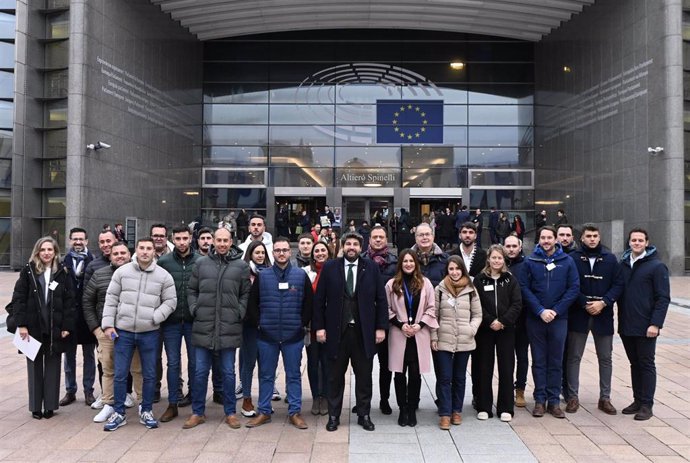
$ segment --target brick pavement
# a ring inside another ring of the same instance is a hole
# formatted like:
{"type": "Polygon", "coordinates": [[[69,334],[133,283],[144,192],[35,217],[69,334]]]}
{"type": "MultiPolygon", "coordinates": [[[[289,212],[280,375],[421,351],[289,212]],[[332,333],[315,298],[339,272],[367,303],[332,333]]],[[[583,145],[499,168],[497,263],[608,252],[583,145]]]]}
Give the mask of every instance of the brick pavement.
{"type": "MultiPolygon", "coordinates": [[[[304,416],[311,427],[300,432],[286,423],[287,406],[282,402],[274,402],[276,412],[272,423],[256,429],[231,430],[222,423],[223,414],[221,406],[210,403],[207,408],[208,423],[191,430],[182,430],[181,425],[189,409],[182,409],[181,417],[154,430],[146,430],[134,420],[114,433],[103,432],[101,424],[92,423],[93,411],[83,405],[82,396],[77,403],[60,409],[53,419],[36,421],[28,414],[25,363],[12,346],[10,337],[0,328],[0,446],[0,461],[93,462],[160,462],[219,462],[238,461],[267,462],[380,463],[404,459],[405,463],[437,461],[466,462],[521,461],[566,462],[673,462],[690,461],[690,277],[673,277],[672,282],[672,307],[657,347],[658,380],[654,418],[646,422],[635,422],[631,416],[609,416],[597,411],[598,376],[593,341],[588,343],[581,371],[581,410],[561,421],[549,416],[539,419],[531,418],[531,400],[527,409],[517,409],[513,422],[508,425],[495,419],[480,423],[466,401],[463,424],[447,432],[438,430],[432,396],[434,375],[425,375],[417,428],[400,428],[395,421],[396,413],[386,418],[376,410],[371,413],[378,430],[369,434],[357,426],[349,427],[349,416],[344,411],[341,429],[333,433],[325,432],[325,418],[309,415],[308,383],[304,372],[304,416]]],[[[614,345],[614,370],[612,401],[620,410],[632,400],[628,366],[621,343],[617,339],[614,345]]],[[[17,273],[0,271],[0,326],[4,318],[4,306],[9,299],[17,273]]],[[[349,409],[352,399],[348,384],[344,408],[349,409]]],[[[164,400],[153,409],[158,417],[166,405],[164,400]]],[[[284,390],[282,370],[277,388],[284,390]]],[[[376,392],[373,403],[379,404],[376,392]]]]}

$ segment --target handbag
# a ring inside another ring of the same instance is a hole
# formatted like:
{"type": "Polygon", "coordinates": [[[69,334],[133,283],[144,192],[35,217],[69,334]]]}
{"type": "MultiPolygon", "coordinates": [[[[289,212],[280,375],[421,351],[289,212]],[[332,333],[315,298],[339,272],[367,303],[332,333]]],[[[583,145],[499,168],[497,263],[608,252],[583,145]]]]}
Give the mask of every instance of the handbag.
{"type": "Polygon", "coordinates": [[[13,302],[9,302],[5,308],[7,312],[7,316],[5,321],[6,325],[7,332],[14,334],[17,328],[16,320],[14,314],[13,302]]]}

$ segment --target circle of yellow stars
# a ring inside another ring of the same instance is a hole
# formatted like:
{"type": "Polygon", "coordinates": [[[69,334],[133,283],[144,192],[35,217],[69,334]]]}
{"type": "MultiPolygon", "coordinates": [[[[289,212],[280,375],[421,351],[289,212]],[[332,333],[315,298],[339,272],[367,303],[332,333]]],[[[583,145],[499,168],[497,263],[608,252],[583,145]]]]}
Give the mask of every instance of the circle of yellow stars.
{"type": "Polygon", "coordinates": [[[394,131],[399,134],[400,138],[410,140],[420,137],[422,133],[426,132],[426,125],[428,124],[428,120],[426,118],[426,113],[422,111],[419,106],[414,106],[411,104],[400,106],[399,110],[394,113],[395,118],[391,121],[394,127],[394,131]],[[398,126],[398,117],[406,111],[413,111],[419,114],[422,120],[422,126],[417,130],[413,132],[406,132],[398,126]]]}

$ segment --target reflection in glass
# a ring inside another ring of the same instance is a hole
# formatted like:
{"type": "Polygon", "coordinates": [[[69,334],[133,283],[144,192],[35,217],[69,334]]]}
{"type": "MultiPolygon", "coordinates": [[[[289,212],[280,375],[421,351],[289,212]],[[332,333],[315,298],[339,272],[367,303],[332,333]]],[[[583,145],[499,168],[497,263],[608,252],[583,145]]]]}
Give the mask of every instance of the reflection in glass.
{"type": "Polygon", "coordinates": [[[408,188],[413,187],[436,188],[463,188],[467,187],[467,169],[463,168],[417,168],[415,169],[403,169],[403,181],[402,186],[408,188]]]}
{"type": "Polygon", "coordinates": [[[344,167],[399,167],[401,162],[400,146],[375,146],[371,147],[365,146],[361,147],[336,147],[336,165],[344,167]]]}
{"type": "Polygon", "coordinates": [[[401,99],[402,95],[401,86],[394,84],[366,84],[354,82],[351,84],[341,84],[336,87],[336,102],[339,104],[375,104],[377,100],[384,99],[401,99]]]}
{"type": "Polygon", "coordinates": [[[0,98],[14,98],[14,73],[2,71],[0,71],[0,98]]]}
{"type": "Polygon", "coordinates": [[[2,159],[0,162],[0,188],[11,188],[11,175],[12,171],[11,166],[12,162],[11,159],[2,159]]]}
{"type": "Polygon", "coordinates": [[[376,125],[376,104],[340,104],[335,107],[336,118],[334,122],[338,125],[376,125]]]}
{"type": "Polygon", "coordinates": [[[43,182],[42,186],[45,188],[64,188],[66,185],[66,159],[52,159],[43,161],[43,182]]]}
{"type": "Polygon", "coordinates": [[[6,130],[0,130],[0,158],[12,158],[13,154],[13,135],[12,131],[6,130]]]}
{"type": "MultiPolygon", "coordinates": [[[[533,216],[534,204],[534,191],[529,189],[525,190],[490,190],[470,189],[470,204],[474,207],[479,207],[483,209],[493,206],[500,210],[524,210],[531,211],[533,216]]],[[[523,221],[527,217],[522,214],[523,221]]]]}
{"type": "Polygon", "coordinates": [[[402,146],[402,166],[405,168],[413,168],[430,167],[435,168],[446,167],[464,167],[467,163],[467,148],[459,148],[450,145],[446,146],[402,146]]]}
{"type": "Polygon", "coordinates": [[[333,125],[335,116],[334,114],[335,110],[334,105],[321,105],[317,104],[305,105],[294,105],[272,104],[270,112],[270,124],[312,124],[333,125]]]}
{"type": "Polygon", "coordinates": [[[207,124],[264,124],[268,123],[268,105],[234,104],[235,105],[215,104],[206,104],[204,107],[204,122],[207,124]]]}
{"type": "Polygon", "coordinates": [[[270,185],[278,187],[329,187],[333,186],[333,168],[314,168],[310,167],[298,168],[276,168],[272,167],[270,170],[270,185]]]}
{"type": "Polygon", "coordinates": [[[333,145],[333,136],[334,126],[330,125],[305,125],[301,126],[270,126],[270,141],[271,145],[304,146],[318,145],[325,146],[333,145]]]}
{"type": "Polygon", "coordinates": [[[491,147],[469,148],[469,156],[468,165],[472,167],[517,167],[532,168],[534,161],[533,150],[531,146],[523,147],[491,147]]]}
{"type": "Polygon", "coordinates": [[[236,103],[268,103],[268,83],[251,83],[240,82],[236,83],[204,83],[204,103],[215,103],[219,104],[236,103]]]}
{"type": "Polygon", "coordinates": [[[256,146],[209,146],[203,148],[203,161],[204,165],[219,165],[228,164],[238,166],[266,166],[268,162],[267,150],[266,147],[256,146]]]}
{"type": "Polygon", "coordinates": [[[311,83],[301,86],[282,84],[286,86],[282,88],[275,88],[280,85],[273,82],[270,92],[270,103],[303,104],[334,104],[336,89],[334,85],[318,82],[320,83],[311,83]]]}
{"type": "MultiPolygon", "coordinates": [[[[45,44],[45,68],[64,68],[68,67],[69,57],[69,41],[60,41],[62,42],[50,43],[45,44]]],[[[2,45],[0,43],[0,50],[2,49],[2,45]]],[[[14,63],[12,60],[12,67],[14,63]]],[[[7,67],[1,65],[0,67],[7,67]]]]}
{"type": "Polygon", "coordinates": [[[204,145],[265,145],[268,141],[268,126],[261,126],[218,125],[214,126],[204,126],[204,145]]]}
{"type": "Polygon", "coordinates": [[[519,125],[519,113],[521,106],[513,105],[469,105],[469,125],[503,125],[514,126],[519,125]]]}
{"type": "Polygon", "coordinates": [[[0,101],[0,128],[13,129],[13,123],[14,103],[6,101],[0,101]]]}
{"type": "Polygon", "coordinates": [[[447,103],[444,107],[444,123],[450,125],[466,125],[468,118],[468,107],[465,105],[447,105],[447,103]]]}
{"type": "Polygon", "coordinates": [[[469,126],[469,146],[532,146],[532,128],[519,126],[511,127],[499,126],[501,127],[481,127],[469,126]]]}
{"type": "Polygon", "coordinates": [[[65,100],[50,102],[45,103],[45,127],[65,127],[67,123],[67,101],[65,100]]]}
{"type": "Polygon", "coordinates": [[[68,93],[68,70],[61,70],[57,71],[47,72],[44,75],[44,97],[49,98],[66,97],[68,93]]]}
{"type": "Polygon", "coordinates": [[[7,217],[11,216],[11,190],[7,189],[8,190],[0,190],[0,217],[7,217]]]}
{"type": "Polygon", "coordinates": [[[4,68],[9,69],[14,68],[15,63],[14,58],[14,44],[12,43],[0,42],[0,68],[4,68]]]}
{"type": "Polygon", "coordinates": [[[10,263],[10,255],[11,233],[11,219],[8,218],[4,219],[0,219],[0,266],[8,266],[10,263]]]}
{"type": "Polygon", "coordinates": [[[46,23],[46,39],[60,39],[69,37],[70,25],[69,12],[47,16],[46,23]]]}
{"type": "Polygon", "coordinates": [[[64,217],[66,209],[66,194],[65,189],[56,189],[52,190],[43,190],[43,208],[42,215],[45,217],[64,217]]]}
{"type": "Polygon", "coordinates": [[[44,133],[44,157],[62,157],[66,156],[67,136],[67,128],[62,130],[49,131],[44,133]]]}
{"type": "Polygon", "coordinates": [[[472,172],[471,184],[473,187],[478,186],[502,186],[525,187],[533,187],[533,180],[532,171],[475,171],[472,172]]]}
{"type": "Polygon", "coordinates": [[[271,146],[269,149],[271,166],[300,167],[333,167],[334,163],[334,148],[329,146],[271,146]]]}
{"type": "Polygon", "coordinates": [[[203,186],[228,185],[249,185],[266,186],[265,171],[261,169],[249,170],[237,170],[215,169],[208,168],[204,170],[203,186]]]}
{"type": "Polygon", "coordinates": [[[203,188],[202,193],[202,208],[207,209],[234,209],[238,208],[253,209],[266,209],[266,190],[263,188],[203,188]]]}

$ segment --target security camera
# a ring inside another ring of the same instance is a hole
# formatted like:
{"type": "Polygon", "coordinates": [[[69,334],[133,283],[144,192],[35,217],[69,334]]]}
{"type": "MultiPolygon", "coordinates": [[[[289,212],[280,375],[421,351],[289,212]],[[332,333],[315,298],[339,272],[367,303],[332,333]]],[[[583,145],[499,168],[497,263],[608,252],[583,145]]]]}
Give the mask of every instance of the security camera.
{"type": "Polygon", "coordinates": [[[108,149],[112,146],[102,141],[100,141],[94,144],[87,144],[86,147],[87,149],[92,150],[108,149]]]}
{"type": "Polygon", "coordinates": [[[654,148],[652,147],[648,147],[648,153],[650,153],[650,155],[654,156],[664,151],[664,148],[659,146],[658,146],[654,148]]]}

